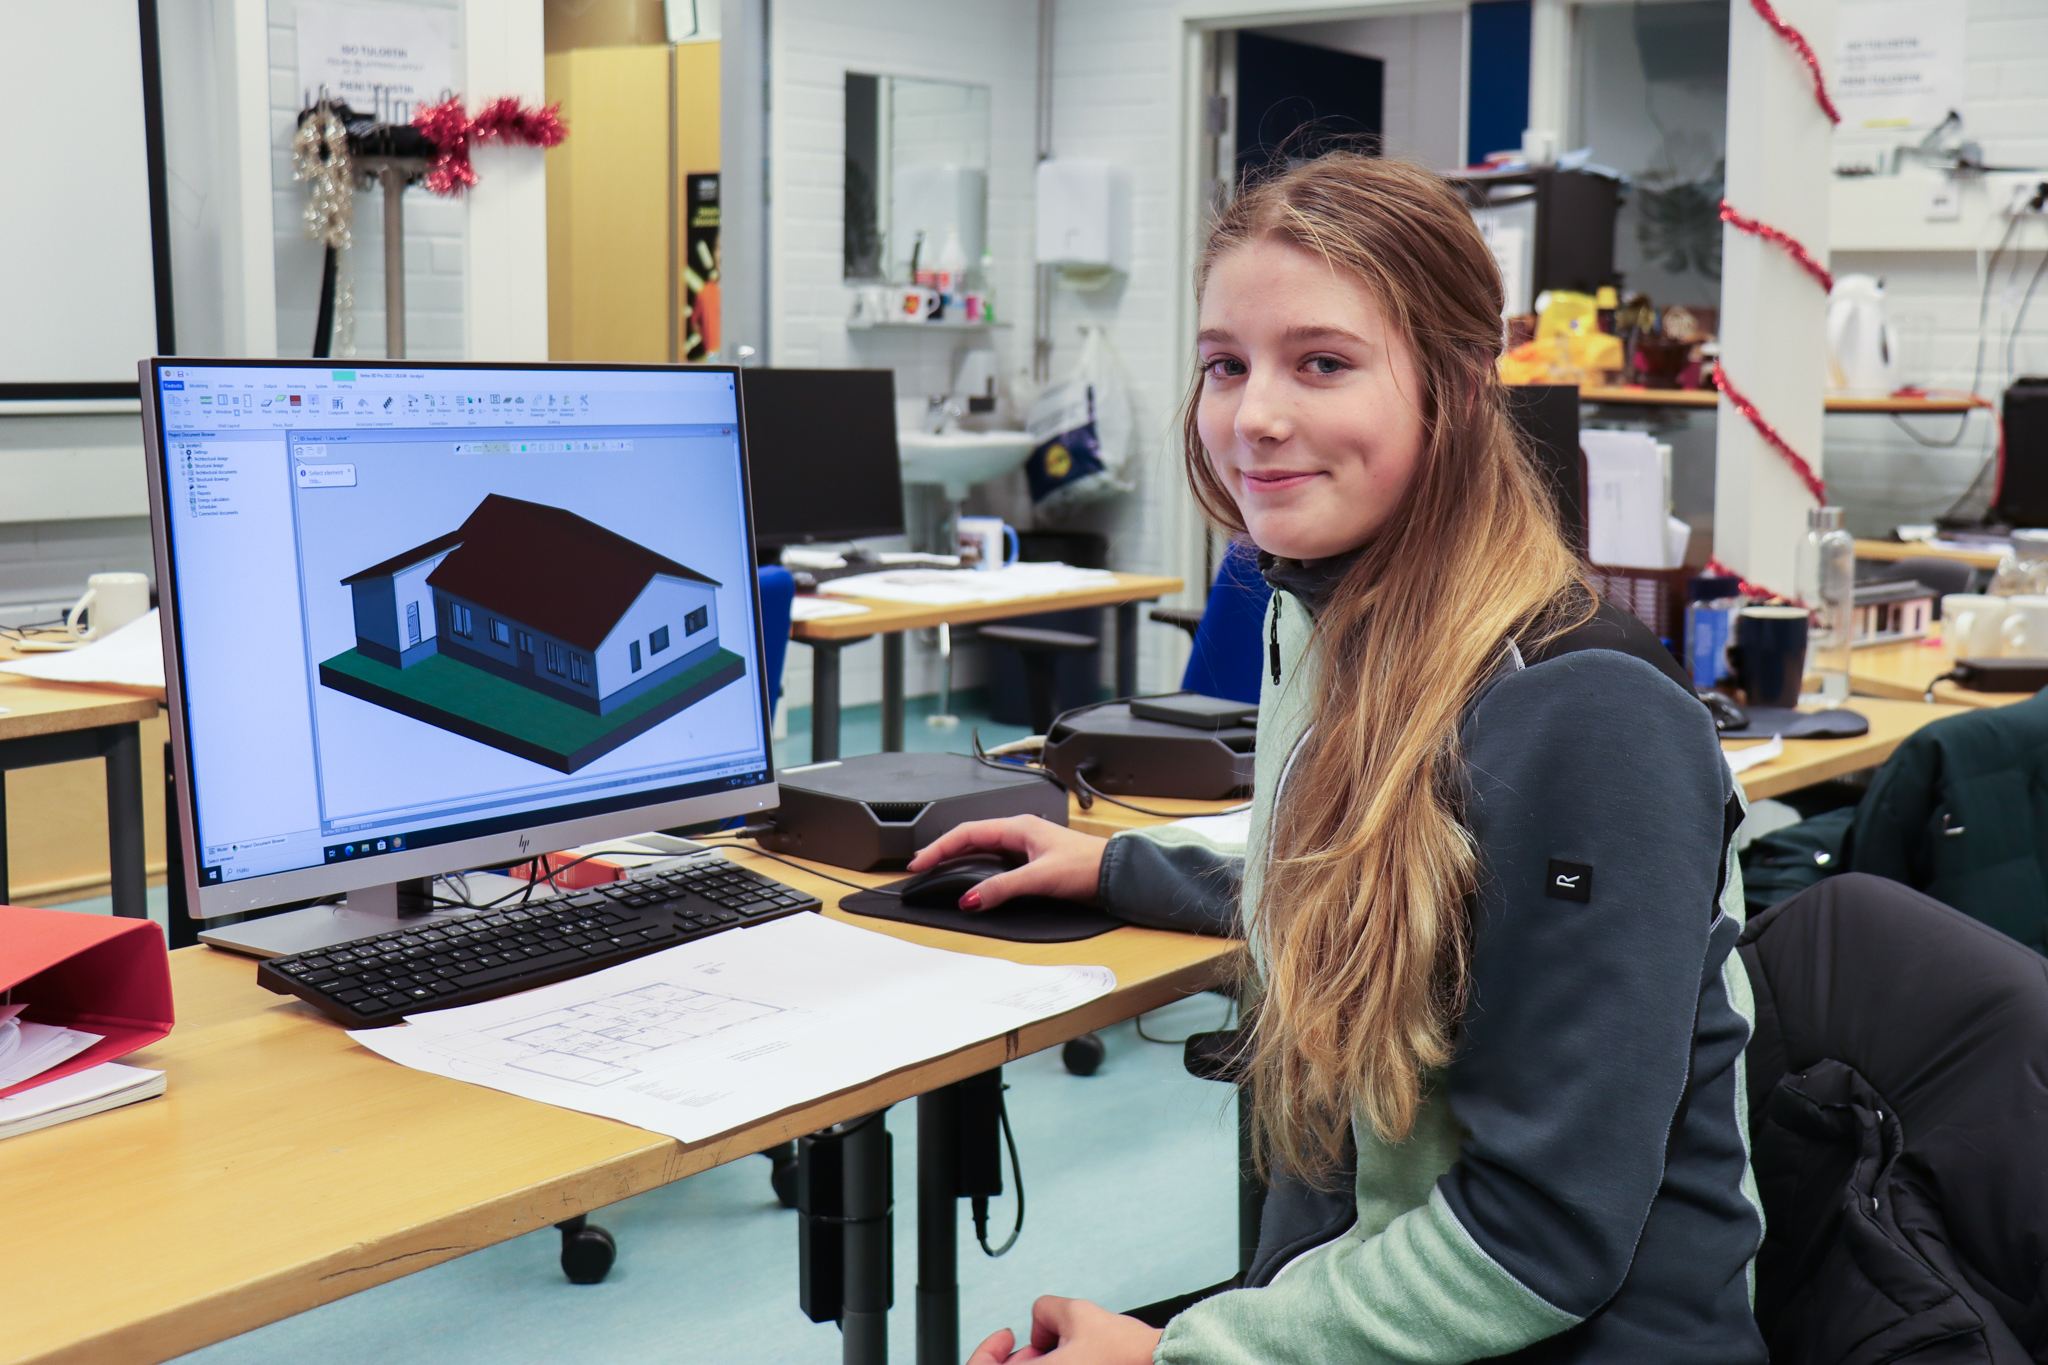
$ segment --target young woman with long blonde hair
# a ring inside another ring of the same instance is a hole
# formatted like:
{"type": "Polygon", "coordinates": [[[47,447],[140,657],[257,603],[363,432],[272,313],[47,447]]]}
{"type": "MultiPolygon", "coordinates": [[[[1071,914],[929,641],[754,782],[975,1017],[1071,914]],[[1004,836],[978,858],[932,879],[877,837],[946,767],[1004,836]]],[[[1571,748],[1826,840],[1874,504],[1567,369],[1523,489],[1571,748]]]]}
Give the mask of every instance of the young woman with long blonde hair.
{"type": "Polygon", "coordinates": [[[1495,266],[1461,201],[1437,176],[1402,163],[1337,153],[1300,165],[1243,192],[1214,229],[1200,265],[1199,370],[1186,417],[1186,468],[1195,496],[1213,521],[1255,544],[1274,595],[1264,628],[1260,739],[1250,843],[1235,849],[1166,827],[1100,840],[1029,818],[964,825],[923,852],[913,870],[976,848],[1001,847],[1030,860],[968,893],[969,910],[1028,893],[1094,900],[1132,922],[1245,936],[1246,1074],[1270,1190],[1255,1263],[1239,1285],[1197,1299],[1159,1326],[1068,1298],[1038,1300],[1029,1345],[995,1333],[970,1364],[1042,1359],[1064,1364],[1513,1361],[1763,1363],[1746,1276],[1762,1227],[1749,1185],[1740,1061],[1751,1007],[1734,947],[1742,896],[1727,844],[1741,807],[1709,717],[1659,643],[1634,619],[1593,596],[1507,417],[1497,372],[1502,294],[1495,266]]]}

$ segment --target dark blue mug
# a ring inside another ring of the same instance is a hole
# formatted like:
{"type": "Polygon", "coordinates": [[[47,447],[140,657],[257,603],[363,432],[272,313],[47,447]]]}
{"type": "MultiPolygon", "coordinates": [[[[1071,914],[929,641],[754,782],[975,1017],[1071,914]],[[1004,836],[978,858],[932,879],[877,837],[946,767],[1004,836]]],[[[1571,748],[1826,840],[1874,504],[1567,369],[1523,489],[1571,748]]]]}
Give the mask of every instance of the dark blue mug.
{"type": "Polygon", "coordinates": [[[1744,608],[1736,620],[1735,641],[1729,653],[1750,707],[1792,708],[1797,705],[1805,669],[1810,614],[1804,608],[1792,606],[1758,606],[1744,608]]]}

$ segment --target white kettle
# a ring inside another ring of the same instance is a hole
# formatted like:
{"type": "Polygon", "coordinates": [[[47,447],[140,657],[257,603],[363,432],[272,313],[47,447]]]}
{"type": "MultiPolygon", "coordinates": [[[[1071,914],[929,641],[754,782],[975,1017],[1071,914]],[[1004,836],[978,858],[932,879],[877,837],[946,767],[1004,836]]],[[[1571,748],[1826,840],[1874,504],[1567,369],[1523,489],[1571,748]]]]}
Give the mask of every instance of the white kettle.
{"type": "Polygon", "coordinates": [[[1835,278],[1827,314],[1830,392],[1865,397],[1887,397],[1897,386],[1898,337],[1894,328],[1885,320],[1883,283],[1879,278],[1865,274],[1849,274],[1835,278]]]}

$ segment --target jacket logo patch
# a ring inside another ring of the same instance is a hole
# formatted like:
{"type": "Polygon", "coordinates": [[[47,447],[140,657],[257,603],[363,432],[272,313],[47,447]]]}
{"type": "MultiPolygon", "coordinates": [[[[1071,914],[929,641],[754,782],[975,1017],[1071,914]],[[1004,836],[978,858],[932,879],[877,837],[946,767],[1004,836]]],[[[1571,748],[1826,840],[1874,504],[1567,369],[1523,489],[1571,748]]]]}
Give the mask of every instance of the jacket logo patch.
{"type": "Polygon", "coordinates": [[[1590,903],[1593,870],[1590,865],[1554,860],[1549,861],[1546,882],[1546,893],[1549,897],[1581,903],[1590,903]]]}

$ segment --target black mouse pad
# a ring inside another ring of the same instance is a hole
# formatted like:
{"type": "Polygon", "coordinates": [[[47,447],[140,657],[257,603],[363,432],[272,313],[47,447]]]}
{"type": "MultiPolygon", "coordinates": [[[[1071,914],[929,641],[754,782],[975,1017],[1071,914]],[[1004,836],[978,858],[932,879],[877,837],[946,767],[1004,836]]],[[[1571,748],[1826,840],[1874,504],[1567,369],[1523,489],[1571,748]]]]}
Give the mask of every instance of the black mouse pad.
{"type": "Polygon", "coordinates": [[[1747,711],[1750,722],[1745,729],[1720,731],[1720,739],[1755,738],[1768,739],[1774,736],[1789,738],[1844,738],[1860,736],[1868,733],[1869,721],[1861,714],[1845,709],[1832,709],[1815,712],[1804,712],[1788,708],[1749,707],[1747,711]]]}
{"type": "Polygon", "coordinates": [[[1072,902],[1046,897],[1022,897],[985,912],[970,912],[952,908],[918,908],[904,905],[896,893],[910,878],[872,890],[846,894],[839,907],[849,913],[1017,942],[1068,942],[1096,937],[1123,924],[1102,910],[1072,902]]]}

